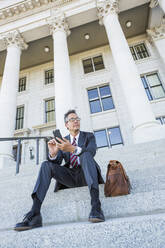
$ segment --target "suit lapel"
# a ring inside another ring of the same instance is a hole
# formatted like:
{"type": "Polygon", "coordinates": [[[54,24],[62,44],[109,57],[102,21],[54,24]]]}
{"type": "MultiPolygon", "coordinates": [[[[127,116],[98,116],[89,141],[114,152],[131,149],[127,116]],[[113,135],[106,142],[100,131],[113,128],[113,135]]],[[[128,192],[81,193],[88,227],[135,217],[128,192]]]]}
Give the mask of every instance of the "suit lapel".
{"type": "MultiPolygon", "coordinates": [[[[68,161],[70,161],[70,152],[66,152],[67,160],[68,161]]],[[[70,141],[72,141],[70,139],[70,135],[67,135],[65,138],[70,141]]]]}
{"type": "Polygon", "coordinates": [[[85,141],[85,136],[84,132],[79,131],[81,132],[80,133],[78,141],[78,146],[81,147],[82,147],[85,141]]]}
{"type": "MultiPolygon", "coordinates": [[[[84,145],[85,140],[86,136],[84,132],[80,131],[80,133],[78,141],[78,146],[81,147],[84,145]]],[[[70,135],[67,135],[65,138],[71,142],[70,135]]]]}

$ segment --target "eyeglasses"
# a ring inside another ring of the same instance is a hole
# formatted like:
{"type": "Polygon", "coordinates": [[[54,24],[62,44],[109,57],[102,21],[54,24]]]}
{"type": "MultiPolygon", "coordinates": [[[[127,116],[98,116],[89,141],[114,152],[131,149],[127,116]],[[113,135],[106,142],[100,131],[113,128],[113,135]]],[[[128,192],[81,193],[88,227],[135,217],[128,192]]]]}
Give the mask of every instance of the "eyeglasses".
{"type": "Polygon", "coordinates": [[[71,121],[69,122],[80,121],[80,118],[78,117],[76,118],[72,118],[68,119],[68,122],[71,121]]]}

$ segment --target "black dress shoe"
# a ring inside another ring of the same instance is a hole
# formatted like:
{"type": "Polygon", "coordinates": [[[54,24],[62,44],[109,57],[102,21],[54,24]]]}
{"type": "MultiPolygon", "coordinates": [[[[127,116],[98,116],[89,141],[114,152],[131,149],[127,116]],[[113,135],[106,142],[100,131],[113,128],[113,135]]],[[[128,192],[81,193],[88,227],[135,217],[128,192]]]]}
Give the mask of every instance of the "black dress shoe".
{"type": "Polygon", "coordinates": [[[105,220],[105,218],[102,210],[101,209],[97,210],[99,209],[92,209],[90,213],[89,218],[88,220],[93,223],[104,222],[105,220]]]}
{"type": "Polygon", "coordinates": [[[15,225],[14,230],[19,231],[23,231],[39,227],[43,226],[42,225],[42,217],[40,213],[36,215],[32,214],[31,210],[30,212],[27,213],[24,218],[22,222],[16,224],[16,227],[15,225]]]}

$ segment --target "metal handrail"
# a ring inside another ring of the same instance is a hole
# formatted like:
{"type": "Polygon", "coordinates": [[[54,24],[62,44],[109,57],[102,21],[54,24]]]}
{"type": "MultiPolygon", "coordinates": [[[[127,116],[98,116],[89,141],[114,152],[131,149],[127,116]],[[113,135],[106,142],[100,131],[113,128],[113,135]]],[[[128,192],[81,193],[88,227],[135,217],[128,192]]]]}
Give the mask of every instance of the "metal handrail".
{"type": "MultiPolygon", "coordinates": [[[[24,140],[36,140],[36,165],[40,164],[39,163],[39,140],[42,139],[46,140],[47,141],[53,138],[50,136],[34,136],[32,137],[14,137],[0,138],[0,142],[5,141],[18,141],[17,150],[16,167],[16,174],[20,173],[19,172],[20,163],[21,149],[21,141],[24,140]]],[[[48,148],[46,145],[46,152],[48,155],[48,148]]]]}

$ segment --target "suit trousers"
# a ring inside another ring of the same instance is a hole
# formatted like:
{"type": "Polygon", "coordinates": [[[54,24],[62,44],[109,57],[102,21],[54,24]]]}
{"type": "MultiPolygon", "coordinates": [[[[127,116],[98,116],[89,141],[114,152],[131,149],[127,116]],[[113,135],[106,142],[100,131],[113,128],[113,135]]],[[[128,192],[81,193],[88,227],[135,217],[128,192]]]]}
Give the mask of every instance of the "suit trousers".
{"type": "Polygon", "coordinates": [[[58,182],[70,188],[76,187],[87,186],[87,185],[81,165],[80,165],[76,168],[68,168],[64,166],[61,166],[50,161],[44,161],[41,165],[41,166],[36,183],[32,194],[32,198],[34,198],[36,194],[37,198],[42,202],[43,202],[50,184],[52,178],[56,179],[58,182]]]}

